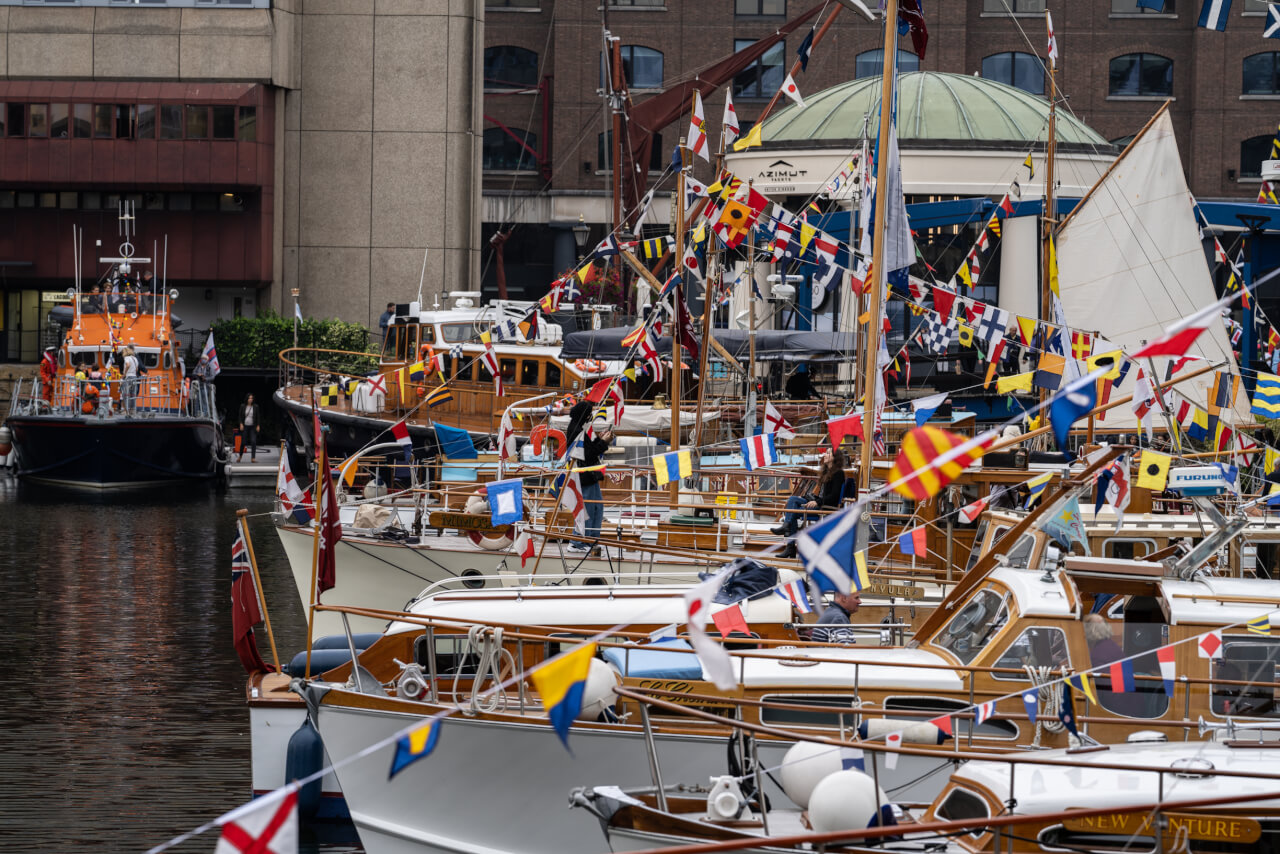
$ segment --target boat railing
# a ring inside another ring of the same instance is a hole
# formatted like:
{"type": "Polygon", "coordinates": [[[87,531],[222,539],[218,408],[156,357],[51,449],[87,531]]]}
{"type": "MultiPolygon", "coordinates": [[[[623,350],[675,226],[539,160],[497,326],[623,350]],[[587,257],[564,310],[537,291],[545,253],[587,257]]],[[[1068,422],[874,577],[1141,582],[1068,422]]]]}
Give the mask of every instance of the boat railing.
{"type": "Polygon", "coordinates": [[[332,384],[340,385],[351,379],[361,380],[378,371],[380,360],[378,353],[319,348],[292,347],[279,352],[279,384],[282,389],[292,386],[318,386],[332,384]]]}
{"type": "Polygon", "coordinates": [[[79,379],[62,376],[49,383],[33,378],[24,388],[21,384],[15,388],[9,415],[51,415],[97,419],[121,417],[142,417],[175,416],[217,420],[215,386],[191,378],[179,380],[158,372],[131,378],[111,379],[79,379]]]}

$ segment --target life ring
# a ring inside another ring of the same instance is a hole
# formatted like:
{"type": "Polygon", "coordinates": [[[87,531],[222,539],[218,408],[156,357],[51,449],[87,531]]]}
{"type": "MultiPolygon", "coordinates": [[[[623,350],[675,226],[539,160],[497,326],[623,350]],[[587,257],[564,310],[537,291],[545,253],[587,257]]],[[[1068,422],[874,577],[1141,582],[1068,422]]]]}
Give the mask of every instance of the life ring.
{"type": "Polygon", "coordinates": [[[586,374],[599,374],[606,372],[606,366],[603,361],[591,359],[578,359],[573,363],[573,367],[580,372],[586,374]]]}
{"type": "MultiPolygon", "coordinates": [[[[500,533],[492,534],[486,534],[476,531],[466,531],[466,536],[479,548],[489,551],[499,551],[508,549],[514,541],[511,536],[512,526],[506,526],[500,533]]],[[[482,486],[477,489],[475,494],[469,496],[463,512],[472,515],[483,515],[488,516],[491,512],[487,498],[486,487],[482,486]]]]}
{"type": "Polygon", "coordinates": [[[432,344],[425,343],[420,346],[420,358],[419,360],[425,364],[434,361],[434,350],[432,344]]]}
{"type": "Polygon", "coordinates": [[[566,437],[563,431],[543,425],[539,425],[530,432],[530,440],[534,455],[539,457],[543,452],[543,445],[545,440],[549,438],[558,442],[556,447],[555,458],[563,458],[566,453],[568,444],[566,437]]]}

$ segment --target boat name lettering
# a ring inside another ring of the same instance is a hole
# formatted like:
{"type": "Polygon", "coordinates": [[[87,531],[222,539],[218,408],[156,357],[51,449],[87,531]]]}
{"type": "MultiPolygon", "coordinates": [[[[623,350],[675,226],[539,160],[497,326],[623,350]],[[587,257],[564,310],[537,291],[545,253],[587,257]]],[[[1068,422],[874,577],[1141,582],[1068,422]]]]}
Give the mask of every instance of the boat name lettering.
{"type": "MultiPolygon", "coordinates": [[[[640,689],[658,690],[681,694],[691,694],[695,688],[695,684],[688,681],[678,680],[645,679],[639,680],[638,685],[640,689]]],[[[691,697],[684,698],[667,698],[672,702],[688,705],[723,706],[723,702],[718,702],[711,698],[691,697]]]]}
{"type": "Polygon", "coordinates": [[[914,585],[902,585],[879,582],[872,582],[869,587],[861,591],[865,594],[916,600],[924,598],[924,588],[914,585]]]}
{"type": "MultiPolygon", "coordinates": [[[[1185,833],[1190,840],[1229,840],[1235,842],[1253,842],[1260,838],[1260,825],[1256,820],[1248,818],[1185,813],[1164,813],[1169,823],[1163,832],[1167,839],[1185,833]]],[[[1151,835],[1152,816],[1147,813],[1113,813],[1066,819],[1063,823],[1064,828],[1072,832],[1134,835],[1151,835]]]]}
{"type": "Polygon", "coordinates": [[[489,515],[478,515],[456,512],[431,512],[428,522],[429,527],[444,528],[452,528],[475,531],[506,531],[510,526],[494,528],[489,515]]]}

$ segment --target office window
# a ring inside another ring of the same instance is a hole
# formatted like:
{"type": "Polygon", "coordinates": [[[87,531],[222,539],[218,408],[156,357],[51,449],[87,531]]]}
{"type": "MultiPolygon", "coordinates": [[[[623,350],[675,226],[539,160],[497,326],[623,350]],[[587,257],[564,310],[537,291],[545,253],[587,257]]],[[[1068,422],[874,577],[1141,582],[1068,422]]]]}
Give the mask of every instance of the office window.
{"type": "MultiPolygon", "coordinates": [[[[733,90],[735,97],[750,98],[770,98],[778,91],[784,79],[785,43],[779,42],[769,49],[754,63],[735,76],[733,83],[733,90]]],[[[734,50],[738,51],[754,43],[753,39],[735,39],[734,50]]]]}
{"type": "MultiPolygon", "coordinates": [[[[624,83],[629,88],[661,88],[663,80],[663,55],[661,51],[638,45],[622,45],[619,50],[623,68],[624,83]]],[[[601,52],[599,85],[602,89],[606,87],[606,67],[604,54],[601,52]]]]}
{"type": "Polygon", "coordinates": [[[1243,140],[1240,145],[1240,162],[1239,173],[1240,177],[1260,177],[1261,171],[1261,162],[1268,159],[1274,137],[1273,132],[1243,140]]]}
{"type": "Polygon", "coordinates": [[[48,104],[29,104],[28,109],[28,136],[33,137],[47,137],[49,129],[48,120],[48,104]]]}
{"type": "Polygon", "coordinates": [[[92,137],[92,105],[82,103],[73,105],[73,137],[79,139],[87,139],[92,137]]]}
{"type": "Polygon", "coordinates": [[[185,105],[185,138],[190,139],[204,139],[209,137],[209,109],[203,105],[185,105]]]}
{"type": "MultiPolygon", "coordinates": [[[[598,170],[610,170],[612,166],[612,131],[598,134],[597,156],[598,170]]],[[[664,170],[670,160],[671,153],[663,150],[661,134],[654,134],[653,138],[649,169],[660,172],[664,170]]]]}
{"type": "MultiPolygon", "coordinates": [[[[864,51],[855,57],[855,78],[878,77],[882,75],[883,58],[884,54],[883,49],[864,51]]],[[[897,68],[899,72],[913,72],[919,70],[919,59],[916,55],[904,50],[899,49],[897,53],[897,68]]]]}
{"type": "Polygon", "coordinates": [[[135,106],[131,104],[118,104],[114,106],[115,118],[115,138],[126,139],[133,139],[133,128],[135,117],[135,106]]]}
{"type": "Polygon", "coordinates": [[[485,4],[486,8],[531,8],[535,9],[539,8],[539,0],[485,0],[485,4]]]}
{"type": "Polygon", "coordinates": [[[111,138],[114,120],[112,105],[106,104],[94,104],[93,109],[93,134],[95,138],[111,138]]]}
{"type": "Polygon", "coordinates": [[[154,139],[156,134],[156,104],[144,104],[137,107],[137,121],[136,136],[140,139],[154,139]]]}
{"type": "Polygon", "coordinates": [[[1013,13],[1043,13],[1045,9],[1045,0],[984,0],[983,12],[996,13],[1006,12],[1013,13]]]}
{"type": "Polygon", "coordinates": [[[532,50],[510,45],[501,45],[486,48],[484,52],[484,87],[488,89],[516,89],[535,88],[538,83],[538,54],[532,50]]]}
{"type": "Polygon", "coordinates": [[[1136,53],[1116,57],[1110,61],[1110,75],[1109,94],[1113,96],[1169,96],[1173,94],[1172,79],[1173,60],[1154,54],[1136,53]]]}
{"type": "Polygon", "coordinates": [[[608,5],[611,7],[654,7],[661,8],[665,6],[666,0],[609,0],[608,5]]]}
{"type": "Polygon", "coordinates": [[[21,103],[8,103],[6,111],[7,116],[6,127],[6,135],[13,137],[22,137],[25,133],[26,121],[26,105],[21,103]]]}
{"type": "Polygon", "coordinates": [[[1044,69],[1039,58],[1031,54],[1020,52],[1006,52],[985,57],[982,61],[981,77],[1013,86],[1033,94],[1043,95],[1045,91],[1044,69]]]}
{"type": "Polygon", "coordinates": [[[214,139],[236,139],[236,107],[231,105],[215,105],[211,107],[212,123],[212,135],[214,139]]]}
{"type": "Polygon", "coordinates": [[[490,170],[534,171],[537,167],[537,155],[538,137],[534,133],[517,129],[507,129],[494,127],[484,130],[482,149],[482,169],[490,170]]]}
{"type": "Polygon", "coordinates": [[[735,0],[735,14],[742,16],[784,16],[786,12],[786,0],[735,0]]]}
{"type": "Polygon", "coordinates": [[[162,139],[183,139],[183,114],[181,105],[160,105],[160,127],[162,139]]]}
{"type": "Polygon", "coordinates": [[[241,106],[239,109],[239,133],[238,137],[240,141],[252,142],[256,140],[256,106],[241,106]]]}
{"type": "Polygon", "coordinates": [[[65,103],[55,103],[51,105],[51,137],[56,138],[65,139],[71,137],[71,131],[69,123],[69,105],[65,103]]]}
{"type": "Polygon", "coordinates": [[[1139,14],[1143,13],[1166,14],[1172,14],[1176,12],[1175,0],[1164,0],[1162,9],[1155,9],[1139,6],[1137,0],[1112,0],[1111,13],[1116,14],[1139,14]]]}
{"type": "Polygon", "coordinates": [[[1243,72],[1242,93],[1247,95],[1266,94],[1280,94],[1280,52],[1265,52],[1246,57],[1243,61],[1243,72]]]}

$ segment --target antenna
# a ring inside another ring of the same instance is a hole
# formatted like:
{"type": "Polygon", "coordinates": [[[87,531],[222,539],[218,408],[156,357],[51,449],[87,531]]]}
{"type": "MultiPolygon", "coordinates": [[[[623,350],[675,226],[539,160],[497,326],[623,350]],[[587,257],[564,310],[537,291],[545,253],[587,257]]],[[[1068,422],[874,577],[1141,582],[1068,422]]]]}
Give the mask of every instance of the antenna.
{"type": "Polygon", "coordinates": [[[425,269],[426,269],[429,247],[424,245],[424,256],[420,278],[417,301],[420,307],[422,304],[422,295],[423,285],[425,278],[425,269]]]}

